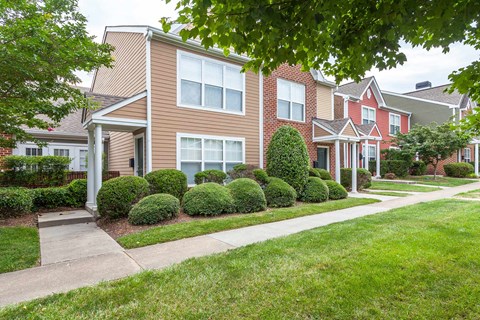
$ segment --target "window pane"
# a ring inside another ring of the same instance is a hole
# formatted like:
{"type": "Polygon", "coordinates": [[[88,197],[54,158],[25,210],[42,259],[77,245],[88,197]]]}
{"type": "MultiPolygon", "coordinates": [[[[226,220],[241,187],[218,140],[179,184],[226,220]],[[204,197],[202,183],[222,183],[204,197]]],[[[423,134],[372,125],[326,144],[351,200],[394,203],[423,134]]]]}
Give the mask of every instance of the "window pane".
{"type": "Polygon", "coordinates": [[[54,155],[57,156],[69,157],[69,150],[67,149],[54,149],[54,155]]]}
{"type": "Polygon", "coordinates": [[[292,83],[292,101],[300,104],[304,104],[305,102],[305,86],[300,84],[294,83],[292,83]]]}
{"type": "Polygon", "coordinates": [[[292,120],[304,121],[304,107],[302,104],[292,103],[292,120]]]}
{"type": "Polygon", "coordinates": [[[194,176],[196,173],[201,171],[201,163],[186,163],[182,162],[181,165],[181,171],[185,173],[187,177],[187,180],[188,184],[194,184],[194,176]]]}
{"type": "Polygon", "coordinates": [[[362,118],[364,119],[368,119],[368,109],[364,108],[362,108],[362,118]]]}
{"type": "Polygon", "coordinates": [[[181,80],[181,103],[183,104],[199,106],[201,105],[201,83],[198,83],[190,81],[185,80],[181,80]]]}
{"type": "Polygon", "coordinates": [[[232,171],[234,166],[240,163],[238,162],[234,162],[236,163],[226,163],[226,172],[232,171]]]}
{"type": "Polygon", "coordinates": [[[219,170],[223,171],[223,162],[219,163],[210,163],[206,162],[205,165],[205,170],[210,170],[212,169],[219,170]]]}
{"type": "Polygon", "coordinates": [[[243,153],[242,142],[238,141],[227,141],[225,142],[226,146],[226,161],[239,161],[239,162],[243,161],[243,153]]]}
{"type": "Polygon", "coordinates": [[[204,80],[206,84],[223,87],[223,66],[219,64],[209,62],[205,62],[204,80]]]}
{"type": "Polygon", "coordinates": [[[277,98],[283,100],[290,101],[291,96],[290,91],[290,83],[287,81],[281,79],[277,79],[277,98]]]}
{"type": "Polygon", "coordinates": [[[240,91],[243,91],[243,76],[240,71],[241,70],[233,68],[227,67],[226,68],[226,79],[225,83],[226,87],[240,91]]]}
{"type": "Polygon", "coordinates": [[[181,57],[180,66],[180,75],[181,79],[189,80],[192,81],[197,82],[201,82],[201,72],[202,74],[201,65],[201,61],[202,60],[191,57],[182,55],[181,57]]]}
{"type": "Polygon", "coordinates": [[[290,118],[289,103],[289,102],[282,100],[278,100],[277,110],[277,114],[278,118],[290,119],[288,118],[290,118]]]}
{"type": "Polygon", "coordinates": [[[222,161],[223,159],[223,142],[224,141],[220,140],[204,139],[204,145],[205,151],[204,153],[205,157],[205,161],[222,161]]]}
{"type": "Polygon", "coordinates": [[[370,122],[375,122],[375,110],[371,109],[369,109],[369,118],[370,122]]]}
{"type": "Polygon", "coordinates": [[[205,85],[205,107],[209,107],[213,108],[222,109],[223,101],[222,87],[218,87],[209,85],[205,85]]]}
{"type": "Polygon", "coordinates": [[[240,91],[230,89],[226,89],[226,109],[231,111],[235,111],[242,112],[242,92],[240,91]]]}
{"type": "Polygon", "coordinates": [[[80,171],[86,171],[87,167],[87,161],[88,151],[86,150],[80,150],[79,153],[80,171]]]}
{"type": "Polygon", "coordinates": [[[193,138],[182,138],[181,141],[181,160],[189,160],[200,161],[202,156],[201,151],[201,139],[193,138]]]}

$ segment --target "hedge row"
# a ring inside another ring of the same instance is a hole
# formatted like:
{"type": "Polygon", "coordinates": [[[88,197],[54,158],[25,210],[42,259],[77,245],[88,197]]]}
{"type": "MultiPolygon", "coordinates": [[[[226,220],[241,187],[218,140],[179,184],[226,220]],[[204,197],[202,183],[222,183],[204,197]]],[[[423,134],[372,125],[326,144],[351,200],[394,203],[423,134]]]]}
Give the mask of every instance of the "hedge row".
{"type": "Polygon", "coordinates": [[[445,164],[444,166],[444,170],[447,176],[452,177],[464,178],[474,173],[474,167],[472,164],[463,162],[464,163],[457,163],[445,164]]]}

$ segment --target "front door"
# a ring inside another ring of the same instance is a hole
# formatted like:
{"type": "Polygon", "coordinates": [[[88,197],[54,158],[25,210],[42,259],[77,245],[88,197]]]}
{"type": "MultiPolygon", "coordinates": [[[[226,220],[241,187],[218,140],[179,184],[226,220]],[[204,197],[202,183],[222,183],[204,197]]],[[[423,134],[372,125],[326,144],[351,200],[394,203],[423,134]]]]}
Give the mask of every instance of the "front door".
{"type": "Polygon", "coordinates": [[[317,164],[318,168],[324,169],[327,170],[328,168],[328,149],[326,148],[317,148],[317,164]]]}
{"type": "Polygon", "coordinates": [[[143,136],[140,136],[135,138],[135,158],[134,163],[135,175],[138,176],[143,177],[144,173],[144,140],[143,136]]]}

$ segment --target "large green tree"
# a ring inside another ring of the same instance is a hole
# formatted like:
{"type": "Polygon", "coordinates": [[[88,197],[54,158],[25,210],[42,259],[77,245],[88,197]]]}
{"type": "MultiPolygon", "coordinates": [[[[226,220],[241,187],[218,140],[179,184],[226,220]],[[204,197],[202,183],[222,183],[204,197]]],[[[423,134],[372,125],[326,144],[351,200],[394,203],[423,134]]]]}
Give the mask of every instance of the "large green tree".
{"type": "Polygon", "coordinates": [[[466,146],[470,138],[468,135],[459,130],[452,130],[451,124],[447,123],[440,125],[433,123],[427,126],[417,125],[413,126],[407,134],[398,133],[393,141],[403,149],[401,150],[411,154],[418,154],[419,159],[423,161],[427,164],[431,164],[434,168],[434,178],[436,178],[437,168],[439,163],[453,155],[456,151],[466,146]]]}
{"type": "Polygon", "coordinates": [[[96,43],[86,30],[86,18],[78,11],[77,0],[0,0],[0,132],[12,138],[0,137],[0,147],[14,147],[18,141],[36,140],[25,132],[25,128],[47,129],[55,125],[69,113],[86,105],[86,100],[80,91],[71,86],[80,82],[75,71],[91,71],[103,65],[110,66],[112,61],[111,53],[112,49],[109,45],[96,43]]]}

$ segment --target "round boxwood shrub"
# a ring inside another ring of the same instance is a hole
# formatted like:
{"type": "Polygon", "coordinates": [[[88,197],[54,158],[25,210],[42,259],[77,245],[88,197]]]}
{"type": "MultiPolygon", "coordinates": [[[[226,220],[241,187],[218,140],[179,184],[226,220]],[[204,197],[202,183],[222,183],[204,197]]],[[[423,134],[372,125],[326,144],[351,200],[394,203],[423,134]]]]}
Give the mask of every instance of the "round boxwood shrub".
{"type": "Polygon", "coordinates": [[[267,174],[271,177],[276,177],[285,181],[295,189],[298,195],[301,195],[309,177],[310,160],[305,142],[302,136],[298,130],[290,126],[282,126],[274,133],[268,147],[267,154],[267,174]]]}
{"type": "Polygon", "coordinates": [[[445,164],[444,166],[444,170],[447,176],[450,177],[464,178],[468,176],[470,174],[474,173],[474,167],[470,163],[466,163],[465,162],[461,163],[457,163],[445,164]]]}
{"type": "Polygon", "coordinates": [[[262,169],[256,169],[254,170],[253,171],[253,175],[255,176],[255,180],[261,185],[263,186],[267,184],[269,178],[267,173],[262,169]]]}
{"type": "Polygon", "coordinates": [[[308,177],[307,183],[303,192],[301,196],[301,200],[305,202],[312,202],[316,203],[321,202],[328,200],[329,194],[329,190],[327,186],[324,181],[317,177],[308,177]]]}
{"type": "Polygon", "coordinates": [[[189,190],[184,196],[183,201],[183,208],[185,213],[191,215],[206,215],[204,216],[216,215],[224,213],[233,213],[235,208],[233,198],[230,190],[223,186],[212,182],[202,184],[198,185],[189,190]]]}
{"type": "Polygon", "coordinates": [[[256,169],[258,169],[258,166],[251,164],[238,164],[234,166],[232,170],[228,172],[228,175],[231,180],[239,179],[240,178],[244,178],[255,179],[253,172],[256,169]]]}
{"type": "Polygon", "coordinates": [[[280,178],[271,177],[264,191],[268,207],[289,207],[294,205],[297,197],[297,194],[294,188],[280,178]]]}
{"type": "Polygon", "coordinates": [[[427,167],[424,161],[418,160],[420,161],[413,161],[411,166],[410,169],[410,174],[414,176],[420,176],[425,175],[426,171],[427,171],[427,167]]]}
{"type": "Polygon", "coordinates": [[[132,225],[154,224],[167,219],[170,219],[177,216],[180,208],[180,203],[179,199],[172,195],[163,193],[164,194],[154,194],[141,199],[138,203],[133,206],[128,215],[128,220],[132,225]]]}
{"type": "Polygon", "coordinates": [[[316,168],[309,168],[309,176],[312,177],[316,177],[321,178],[320,175],[320,174],[316,168]]]}
{"type": "Polygon", "coordinates": [[[235,211],[242,213],[248,213],[262,211],[266,209],[266,199],[263,191],[257,182],[251,179],[245,178],[240,178],[233,181],[226,186],[230,191],[233,197],[235,206],[235,211]]]}
{"type": "Polygon", "coordinates": [[[311,168],[310,171],[310,176],[322,178],[320,179],[324,180],[333,180],[333,179],[329,171],[325,169],[317,168],[311,168]]]}
{"type": "Polygon", "coordinates": [[[12,217],[31,212],[33,204],[33,199],[30,190],[23,188],[0,188],[0,218],[5,218],[12,217]]]}
{"type": "Polygon", "coordinates": [[[325,182],[329,190],[329,199],[332,200],[336,200],[343,199],[347,198],[348,194],[347,190],[340,184],[335,181],[331,180],[330,180],[325,181],[325,182]]]}
{"type": "Polygon", "coordinates": [[[97,205],[99,214],[102,216],[114,219],[118,218],[127,217],[131,209],[131,207],[141,199],[149,194],[149,183],[143,178],[135,176],[122,176],[104,182],[97,196],[97,205]]]}
{"type": "Polygon", "coordinates": [[[187,176],[181,171],[174,169],[163,169],[159,170],[153,171],[145,175],[145,179],[147,180],[150,186],[150,194],[164,193],[169,194],[181,200],[188,188],[187,181],[187,176]]]}
{"type": "Polygon", "coordinates": [[[72,195],[67,187],[50,187],[48,188],[40,188],[32,189],[31,191],[33,202],[33,208],[36,210],[41,208],[52,209],[62,207],[75,207],[77,202],[73,199],[72,195]]]}
{"type": "MultiPolygon", "coordinates": [[[[362,168],[358,168],[357,171],[357,189],[360,190],[368,188],[371,186],[371,173],[367,170],[362,168]]],[[[341,184],[348,190],[352,189],[351,188],[352,174],[352,169],[350,168],[341,168],[341,184]]]]}
{"type": "Polygon", "coordinates": [[[226,173],[220,170],[213,169],[209,169],[195,174],[194,179],[196,185],[200,185],[199,184],[211,182],[219,184],[223,184],[227,177],[226,173]]]}
{"type": "Polygon", "coordinates": [[[84,206],[87,200],[87,180],[85,179],[76,179],[78,180],[73,180],[68,186],[68,190],[71,196],[74,205],[78,207],[80,207],[84,206]]]}

